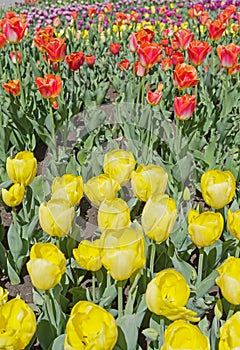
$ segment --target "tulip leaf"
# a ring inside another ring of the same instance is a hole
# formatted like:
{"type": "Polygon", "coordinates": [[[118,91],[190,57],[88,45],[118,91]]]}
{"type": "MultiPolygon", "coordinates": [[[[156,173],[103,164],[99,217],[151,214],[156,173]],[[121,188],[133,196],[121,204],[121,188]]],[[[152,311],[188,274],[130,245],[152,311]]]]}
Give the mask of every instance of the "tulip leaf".
{"type": "Polygon", "coordinates": [[[200,284],[198,288],[196,297],[198,298],[202,297],[214,286],[216,277],[218,276],[218,272],[215,270],[213,270],[204,280],[200,282],[200,284]]]}
{"type": "Polygon", "coordinates": [[[64,348],[65,334],[58,336],[54,341],[49,350],[59,350],[64,348]]]}
{"type": "Polygon", "coordinates": [[[19,277],[17,273],[16,274],[16,269],[17,268],[13,267],[13,263],[12,258],[9,254],[8,256],[7,263],[7,271],[11,284],[16,285],[21,283],[19,282],[21,282],[19,277]]]}
{"type": "Polygon", "coordinates": [[[37,328],[37,337],[40,343],[43,350],[48,350],[50,345],[51,345],[56,338],[57,334],[55,327],[52,324],[50,325],[49,321],[45,319],[41,319],[38,323],[37,328]]]}
{"type": "Polygon", "coordinates": [[[138,337],[139,328],[142,322],[145,312],[130,315],[126,315],[117,319],[117,324],[121,329],[124,334],[127,347],[126,346],[125,350],[131,350],[136,348],[137,341],[138,337]]]}

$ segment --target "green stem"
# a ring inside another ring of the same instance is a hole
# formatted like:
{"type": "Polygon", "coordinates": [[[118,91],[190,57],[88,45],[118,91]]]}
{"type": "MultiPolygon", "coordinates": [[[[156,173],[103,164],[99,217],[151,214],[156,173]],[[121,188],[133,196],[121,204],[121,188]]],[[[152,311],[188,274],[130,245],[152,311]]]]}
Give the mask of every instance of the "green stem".
{"type": "Polygon", "coordinates": [[[239,242],[236,247],[235,253],[235,257],[238,258],[239,258],[240,249],[239,242]]]}
{"type": "Polygon", "coordinates": [[[13,223],[16,228],[17,226],[17,219],[16,208],[14,207],[13,206],[12,211],[13,223]]]}
{"type": "Polygon", "coordinates": [[[23,200],[22,204],[24,215],[25,220],[28,222],[28,213],[26,205],[25,200],[23,200]]]}
{"type": "Polygon", "coordinates": [[[23,106],[24,109],[25,107],[25,96],[22,84],[20,69],[18,61],[18,59],[16,45],[14,44],[15,57],[16,61],[17,73],[20,84],[21,98],[21,102],[23,106]]]}
{"type": "Polygon", "coordinates": [[[145,83],[146,77],[145,75],[142,79],[142,107],[144,104],[145,90],[145,83]]]}
{"type": "Polygon", "coordinates": [[[51,300],[50,291],[46,291],[45,296],[45,309],[46,315],[48,319],[49,323],[49,325],[51,332],[55,337],[56,335],[55,327],[53,325],[55,320],[54,319],[52,314],[51,316],[51,304],[52,304],[51,300]]]}
{"type": "Polygon", "coordinates": [[[50,99],[49,100],[49,108],[51,124],[51,137],[53,152],[54,159],[57,160],[57,152],[56,154],[57,150],[56,147],[55,130],[55,124],[53,115],[53,111],[50,99]]]}
{"type": "Polygon", "coordinates": [[[92,297],[94,302],[96,299],[95,285],[96,279],[95,272],[92,272],[92,297]]]}
{"type": "Polygon", "coordinates": [[[123,283],[122,281],[118,281],[118,308],[118,317],[122,317],[123,315],[123,283]]]}
{"type": "Polygon", "coordinates": [[[235,305],[231,304],[230,303],[229,312],[228,310],[227,321],[234,313],[235,309],[235,305]]]}
{"type": "Polygon", "coordinates": [[[199,253],[198,268],[198,269],[197,283],[198,287],[202,279],[203,266],[204,254],[204,248],[202,247],[200,248],[199,249],[199,253]]]}
{"type": "Polygon", "coordinates": [[[155,256],[156,250],[156,246],[154,242],[152,242],[151,248],[150,263],[150,271],[152,279],[154,275],[154,266],[155,256]]]}
{"type": "Polygon", "coordinates": [[[152,152],[151,153],[151,149],[150,144],[151,146],[152,132],[153,132],[152,129],[152,106],[150,106],[150,111],[148,121],[147,135],[146,144],[146,152],[147,156],[146,163],[147,165],[150,161],[151,162],[150,156],[152,152]]]}

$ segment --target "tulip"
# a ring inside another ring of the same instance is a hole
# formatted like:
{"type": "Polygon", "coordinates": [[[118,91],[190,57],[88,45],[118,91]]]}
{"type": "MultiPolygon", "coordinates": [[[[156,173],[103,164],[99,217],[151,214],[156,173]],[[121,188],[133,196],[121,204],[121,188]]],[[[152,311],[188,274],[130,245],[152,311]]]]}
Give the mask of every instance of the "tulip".
{"type": "Polygon", "coordinates": [[[154,37],[154,32],[149,29],[141,29],[136,33],[132,33],[129,38],[130,48],[130,49],[132,52],[136,52],[138,48],[138,46],[142,44],[144,42],[152,42],[152,41],[154,37]]]}
{"type": "Polygon", "coordinates": [[[11,18],[6,20],[4,25],[3,27],[3,31],[8,41],[13,44],[17,44],[20,43],[23,38],[28,24],[18,17],[13,17],[11,18]]]}
{"type": "Polygon", "coordinates": [[[70,231],[74,214],[74,209],[69,202],[63,199],[52,199],[47,202],[48,203],[42,202],[39,208],[39,222],[42,228],[45,232],[51,236],[62,237],[68,234],[70,231]]]}
{"type": "Polygon", "coordinates": [[[161,67],[163,71],[167,71],[167,70],[171,69],[172,65],[173,65],[172,60],[172,58],[168,58],[170,57],[163,59],[161,63],[161,67]]]}
{"type": "Polygon", "coordinates": [[[0,32],[0,47],[1,49],[4,48],[7,38],[6,37],[4,34],[0,32]]]}
{"type": "Polygon", "coordinates": [[[187,304],[190,294],[190,289],[186,281],[182,275],[178,272],[173,269],[165,269],[158,273],[157,273],[155,278],[154,278],[148,283],[146,291],[146,303],[149,310],[154,313],[158,315],[162,315],[166,317],[171,320],[185,319],[194,322],[198,322],[200,318],[196,317],[196,312],[195,312],[186,308],[185,305],[187,304]]]}
{"type": "Polygon", "coordinates": [[[228,75],[236,75],[240,70],[240,65],[239,64],[235,64],[233,67],[228,69],[228,75]]]}
{"type": "Polygon", "coordinates": [[[157,242],[162,242],[166,240],[170,235],[176,222],[177,216],[176,202],[167,195],[159,194],[153,194],[147,201],[144,207],[142,214],[142,224],[145,234],[150,238],[157,242]]]}
{"type": "Polygon", "coordinates": [[[54,244],[50,243],[37,243],[32,246],[30,253],[30,259],[26,266],[32,282],[33,286],[39,289],[44,290],[48,290],[56,286],[60,281],[62,277],[66,270],[66,259],[64,255],[54,244]]]}
{"type": "Polygon", "coordinates": [[[163,345],[159,350],[178,350],[182,349],[201,350],[210,350],[210,346],[208,338],[203,334],[201,332],[198,327],[191,324],[183,320],[178,320],[169,325],[164,334],[164,341],[163,345]]]}
{"type": "Polygon", "coordinates": [[[196,97],[195,95],[191,96],[186,94],[180,97],[174,97],[174,112],[178,120],[188,120],[192,115],[196,107],[196,97]]]}
{"type": "Polygon", "coordinates": [[[7,173],[12,182],[22,184],[23,186],[27,186],[32,182],[36,175],[37,171],[37,161],[32,152],[28,151],[21,151],[23,152],[18,152],[15,157],[16,158],[11,159],[10,157],[7,158],[6,167],[7,173]]]}
{"type": "Polygon", "coordinates": [[[119,53],[120,49],[120,43],[111,43],[110,46],[110,50],[112,54],[117,55],[119,53]]]}
{"type": "Polygon", "coordinates": [[[184,57],[183,53],[179,52],[173,52],[171,56],[172,63],[175,67],[178,64],[182,64],[184,61],[184,57]]]}
{"type": "Polygon", "coordinates": [[[93,55],[88,55],[90,56],[85,56],[85,60],[86,64],[90,67],[93,67],[95,63],[96,57],[93,55]]]}
{"type": "Polygon", "coordinates": [[[226,28],[226,26],[219,20],[215,20],[211,21],[207,28],[209,28],[208,29],[210,40],[215,41],[219,40],[222,36],[226,28]]]}
{"type": "Polygon", "coordinates": [[[48,41],[48,42],[45,47],[45,49],[48,54],[50,59],[54,62],[60,62],[64,60],[66,51],[66,44],[64,40],[60,38],[50,38],[48,41]]]}
{"type": "Polygon", "coordinates": [[[104,173],[108,175],[111,178],[117,181],[120,185],[124,185],[130,180],[132,171],[134,170],[136,163],[136,162],[132,153],[120,149],[116,149],[105,154],[104,161],[103,170],[104,168],[104,173]]]}
{"type": "Polygon", "coordinates": [[[220,237],[222,233],[224,225],[224,221],[223,217],[220,213],[216,213],[208,211],[200,214],[195,210],[190,210],[188,214],[188,231],[194,244],[200,247],[204,247],[209,246],[216,242],[220,237]]]}
{"type": "Polygon", "coordinates": [[[239,348],[240,340],[240,335],[239,331],[240,327],[240,311],[238,311],[228,319],[220,329],[220,338],[218,350],[235,350],[239,348]]]}
{"type": "Polygon", "coordinates": [[[17,63],[17,60],[19,65],[22,61],[22,56],[20,51],[14,52],[15,51],[11,51],[10,54],[11,61],[15,64],[17,63]]]}
{"type": "Polygon", "coordinates": [[[199,79],[197,79],[197,72],[196,70],[193,66],[183,63],[181,64],[177,64],[173,72],[173,82],[175,87],[180,90],[197,85],[199,81],[199,79]]]}
{"type": "Polygon", "coordinates": [[[125,59],[123,60],[117,64],[118,68],[122,71],[130,69],[129,68],[130,64],[129,60],[125,59]]]}
{"type": "Polygon", "coordinates": [[[54,27],[56,28],[60,26],[61,25],[61,21],[60,17],[56,16],[55,18],[54,16],[53,22],[52,22],[54,27]]]}
{"type": "Polygon", "coordinates": [[[162,46],[156,43],[143,42],[139,47],[138,52],[138,56],[140,64],[145,68],[150,69],[155,63],[159,62],[161,56],[162,46]]]}
{"type": "Polygon", "coordinates": [[[113,279],[120,281],[125,280],[129,278],[137,271],[143,267],[145,263],[144,248],[144,238],[141,232],[135,230],[129,227],[126,227],[121,229],[112,229],[105,231],[101,237],[102,251],[102,264],[110,274],[113,279]]]}
{"type": "Polygon", "coordinates": [[[191,42],[188,48],[188,56],[190,63],[196,66],[201,65],[209,52],[211,52],[212,48],[206,41],[202,42],[198,40],[195,40],[191,42]]]}
{"type": "Polygon", "coordinates": [[[112,350],[117,342],[118,334],[117,326],[114,317],[103,308],[91,302],[85,301],[79,301],[72,309],[66,327],[66,335],[64,345],[64,350],[76,350],[85,349],[104,350],[102,349],[112,350]]]}
{"type": "Polygon", "coordinates": [[[2,83],[2,86],[7,93],[13,95],[13,96],[17,96],[20,95],[21,92],[20,87],[20,83],[19,79],[15,79],[17,80],[10,80],[6,83],[2,83]]]}
{"type": "Polygon", "coordinates": [[[133,192],[136,197],[142,201],[147,201],[151,195],[156,194],[163,194],[166,189],[168,180],[168,176],[164,169],[158,165],[150,164],[146,166],[141,163],[136,170],[132,172],[131,181],[131,185],[133,192]]]}
{"type": "Polygon", "coordinates": [[[154,91],[153,92],[150,90],[147,91],[147,100],[148,104],[152,105],[150,106],[155,106],[159,104],[162,98],[162,93],[163,85],[161,84],[159,84],[157,89],[154,91]]]}
{"type": "Polygon", "coordinates": [[[97,271],[102,268],[101,253],[100,241],[99,239],[92,242],[86,240],[82,240],[79,244],[77,249],[73,249],[73,255],[75,259],[80,266],[85,269],[93,272],[97,271]]]}
{"type": "Polygon", "coordinates": [[[240,240],[240,209],[234,212],[232,212],[229,208],[228,213],[227,222],[228,228],[231,234],[239,240],[240,240]]]}
{"type": "Polygon", "coordinates": [[[36,330],[36,318],[34,313],[30,307],[21,299],[16,298],[9,301],[0,307],[0,345],[1,349],[21,350],[25,349],[30,342],[36,330]]]}
{"type": "Polygon", "coordinates": [[[99,176],[94,177],[87,181],[83,188],[84,189],[84,193],[89,199],[92,203],[98,206],[106,199],[110,200],[115,198],[117,193],[121,188],[120,184],[116,181],[115,180],[110,178],[109,176],[104,174],[100,174],[99,176]]]}
{"type": "Polygon", "coordinates": [[[142,77],[146,75],[148,73],[148,69],[146,69],[141,65],[139,61],[136,61],[132,66],[134,74],[138,76],[138,77],[142,77]]]}
{"type": "Polygon", "coordinates": [[[130,210],[126,202],[123,200],[119,198],[113,198],[115,199],[108,200],[104,200],[100,205],[98,212],[98,224],[101,231],[103,232],[108,229],[113,229],[122,228],[130,225],[131,224],[130,217],[130,210]]]}
{"type": "Polygon", "coordinates": [[[180,29],[175,33],[174,34],[174,38],[176,41],[178,45],[178,48],[183,51],[186,50],[193,39],[194,37],[194,35],[190,30],[186,29],[180,29]]]}
{"type": "Polygon", "coordinates": [[[89,18],[90,17],[91,17],[95,16],[97,12],[96,8],[93,7],[91,6],[87,8],[89,18]]]}
{"type": "Polygon", "coordinates": [[[7,289],[3,289],[0,285],[0,307],[5,304],[8,300],[8,295],[9,293],[7,289]]]}
{"type": "Polygon", "coordinates": [[[52,183],[52,199],[57,199],[61,198],[67,200],[71,205],[72,206],[76,206],[80,201],[83,195],[83,184],[82,177],[80,176],[75,176],[71,174],[66,174],[61,177],[55,177],[52,183]]]}
{"type": "Polygon", "coordinates": [[[229,256],[221,266],[217,268],[217,273],[218,271],[219,275],[216,279],[216,283],[219,287],[223,296],[228,302],[234,305],[239,305],[240,303],[240,277],[239,273],[240,265],[240,258],[236,258],[232,256],[229,256]]]}
{"type": "Polygon", "coordinates": [[[238,56],[240,52],[240,46],[237,45],[233,43],[230,44],[224,47],[223,45],[219,45],[217,48],[217,53],[222,66],[225,68],[231,68],[236,65],[238,60],[238,56]]]}
{"type": "Polygon", "coordinates": [[[7,206],[14,207],[15,207],[21,204],[23,200],[25,191],[25,189],[23,185],[16,183],[15,184],[11,186],[9,190],[2,188],[2,198],[4,202],[7,206]]]}
{"type": "Polygon", "coordinates": [[[65,60],[70,70],[75,71],[77,70],[83,65],[85,57],[83,52],[76,52],[68,55],[66,55],[65,60]]]}
{"type": "Polygon", "coordinates": [[[60,93],[62,89],[62,78],[61,80],[60,76],[55,76],[52,74],[45,74],[45,76],[43,77],[36,77],[35,82],[40,93],[44,98],[48,98],[52,99],[58,96],[60,93]]]}
{"type": "Polygon", "coordinates": [[[232,201],[236,188],[236,183],[233,174],[229,171],[212,170],[208,170],[202,175],[201,180],[201,185],[202,195],[205,202],[210,206],[215,209],[220,209],[232,201]]]}

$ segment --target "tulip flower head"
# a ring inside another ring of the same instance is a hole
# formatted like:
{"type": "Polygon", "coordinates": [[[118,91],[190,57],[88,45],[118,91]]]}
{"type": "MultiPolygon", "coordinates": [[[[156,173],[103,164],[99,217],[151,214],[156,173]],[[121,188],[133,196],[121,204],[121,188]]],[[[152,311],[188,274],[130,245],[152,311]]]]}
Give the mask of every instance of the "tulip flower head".
{"type": "Polygon", "coordinates": [[[184,63],[180,64],[177,64],[173,72],[173,82],[175,87],[179,90],[183,90],[183,89],[197,85],[199,81],[199,79],[197,79],[197,72],[195,67],[184,63]]]}
{"type": "Polygon", "coordinates": [[[220,45],[217,48],[217,53],[222,66],[227,69],[231,68],[237,64],[238,62],[238,56],[240,52],[240,46],[239,46],[234,43],[232,43],[226,46],[220,45]]]}
{"type": "Polygon", "coordinates": [[[119,53],[120,49],[120,43],[111,43],[110,46],[110,50],[112,54],[117,55],[119,53]]]}
{"type": "Polygon", "coordinates": [[[196,107],[196,97],[195,95],[191,96],[186,94],[180,97],[175,96],[174,99],[174,112],[177,118],[177,119],[182,120],[189,120],[189,119],[192,115],[196,107]]]}
{"type": "Polygon", "coordinates": [[[52,74],[45,74],[45,76],[43,77],[36,77],[35,82],[40,93],[44,98],[48,98],[52,99],[58,96],[60,93],[62,89],[62,79],[58,76],[56,76],[52,74]]]}
{"type": "Polygon", "coordinates": [[[66,52],[66,44],[64,40],[60,38],[49,38],[49,39],[45,47],[46,52],[47,52],[50,59],[54,62],[60,62],[64,60],[66,52]]]}
{"type": "Polygon", "coordinates": [[[78,264],[83,268],[89,271],[97,271],[102,268],[101,253],[102,249],[101,248],[99,239],[96,240],[92,242],[85,240],[83,240],[79,243],[78,248],[73,249],[73,255],[78,264]]]}
{"type": "Polygon", "coordinates": [[[229,318],[220,329],[220,333],[219,350],[234,350],[238,348],[240,343],[240,331],[239,333],[240,327],[240,311],[238,311],[229,318]]]}
{"type": "Polygon", "coordinates": [[[209,52],[211,52],[212,48],[207,42],[202,42],[199,40],[195,40],[191,42],[188,48],[188,56],[190,63],[196,66],[201,65],[209,52]]]}
{"type": "Polygon", "coordinates": [[[176,42],[179,49],[183,51],[187,49],[194,37],[194,35],[190,30],[186,29],[180,29],[175,33],[174,34],[174,38],[176,42]]]}
{"type": "Polygon", "coordinates": [[[27,186],[32,182],[36,175],[37,171],[37,161],[32,152],[28,151],[21,151],[23,152],[18,152],[14,158],[7,157],[6,168],[6,170],[9,177],[13,183],[18,183],[24,185],[22,186],[27,186]]]}
{"type": "Polygon", "coordinates": [[[20,82],[19,79],[15,79],[17,80],[10,80],[6,83],[2,83],[2,86],[7,93],[13,95],[13,96],[17,96],[21,94],[20,86],[20,82]]]}
{"type": "Polygon", "coordinates": [[[158,89],[152,92],[150,89],[147,89],[147,101],[151,106],[155,106],[159,104],[162,98],[162,94],[163,84],[158,84],[158,89]]]}
{"type": "Polygon", "coordinates": [[[143,42],[139,47],[137,52],[138,54],[138,58],[140,63],[144,68],[149,69],[156,63],[161,61],[161,58],[162,46],[156,43],[143,42]]]}
{"type": "Polygon", "coordinates": [[[21,42],[23,38],[28,24],[27,23],[27,22],[18,17],[11,17],[13,18],[6,19],[5,23],[3,27],[3,31],[8,41],[13,44],[17,44],[21,42]]]}
{"type": "Polygon", "coordinates": [[[3,33],[0,32],[0,49],[4,48],[7,38],[6,37],[3,33]]]}
{"type": "Polygon", "coordinates": [[[222,21],[218,20],[214,20],[210,22],[207,28],[208,28],[209,36],[210,40],[215,41],[219,40],[222,36],[226,28],[225,24],[222,21]]]}
{"type": "Polygon", "coordinates": [[[71,205],[72,206],[76,206],[80,201],[83,195],[83,184],[82,177],[80,176],[75,176],[71,174],[66,174],[61,177],[55,177],[52,183],[52,199],[56,198],[57,199],[62,198],[68,201],[71,205]]]}
{"type": "Polygon", "coordinates": [[[240,209],[234,212],[232,212],[229,208],[228,213],[227,222],[228,228],[231,234],[239,240],[240,240],[240,209]]]}
{"type": "Polygon", "coordinates": [[[8,295],[9,293],[7,289],[2,289],[4,288],[0,287],[0,307],[5,304],[8,300],[8,295]]]}
{"type": "Polygon", "coordinates": [[[76,52],[68,55],[66,55],[65,60],[70,70],[75,71],[77,70],[83,65],[85,57],[83,52],[76,52]]]}
{"type": "Polygon", "coordinates": [[[18,62],[19,65],[22,61],[22,56],[20,51],[14,52],[16,51],[11,51],[10,54],[11,61],[15,64],[18,62]]]}
{"type": "Polygon", "coordinates": [[[9,190],[2,188],[2,197],[3,201],[6,205],[11,207],[15,207],[21,204],[23,200],[24,196],[25,190],[24,186],[18,183],[15,183],[15,184],[11,186],[9,190]]]}
{"type": "Polygon", "coordinates": [[[148,73],[148,69],[146,69],[141,65],[139,61],[135,61],[137,62],[134,62],[132,66],[134,74],[139,77],[143,77],[144,76],[148,73]]]}
{"type": "Polygon", "coordinates": [[[93,67],[95,63],[96,57],[93,55],[87,55],[89,56],[85,56],[85,60],[86,64],[90,67],[93,67]]]}
{"type": "Polygon", "coordinates": [[[117,64],[118,67],[121,71],[125,71],[129,69],[130,64],[129,60],[125,59],[123,60],[117,64]]]}

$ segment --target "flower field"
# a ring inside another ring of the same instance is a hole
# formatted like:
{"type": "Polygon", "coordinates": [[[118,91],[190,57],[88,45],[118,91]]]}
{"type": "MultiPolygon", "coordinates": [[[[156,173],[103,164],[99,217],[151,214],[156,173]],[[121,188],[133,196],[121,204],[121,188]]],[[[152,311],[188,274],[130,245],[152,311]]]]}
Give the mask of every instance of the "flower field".
{"type": "Polygon", "coordinates": [[[1,191],[0,214],[0,350],[40,349],[47,350],[235,350],[240,348],[240,151],[240,1],[207,1],[123,0],[110,2],[58,1],[25,0],[22,4],[0,9],[0,183],[1,191]],[[29,300],[23,292],[12,294],[12,288],[21,286],[28,279],[29,300]]]}

